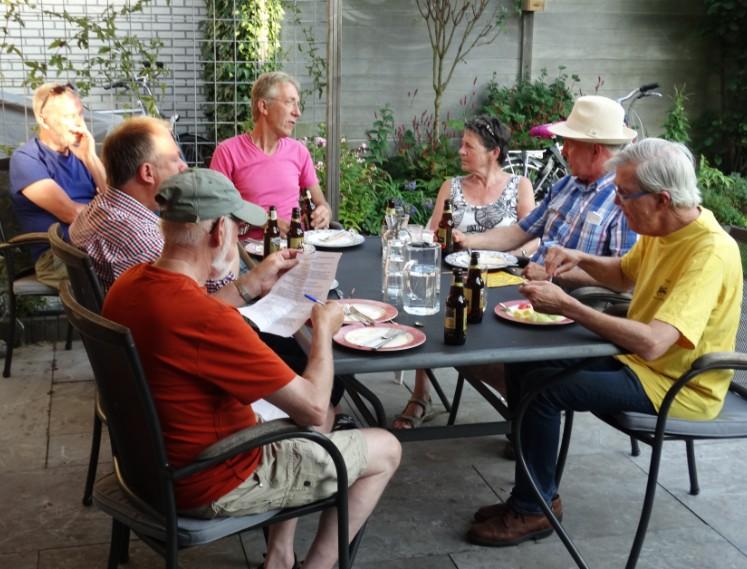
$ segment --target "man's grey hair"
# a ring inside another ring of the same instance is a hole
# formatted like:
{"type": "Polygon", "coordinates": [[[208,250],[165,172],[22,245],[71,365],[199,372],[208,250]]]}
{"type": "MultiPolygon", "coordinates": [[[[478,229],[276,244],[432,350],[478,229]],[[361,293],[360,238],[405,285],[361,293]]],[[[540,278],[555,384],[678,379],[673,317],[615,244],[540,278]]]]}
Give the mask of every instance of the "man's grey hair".
{"type": "Polygon", "coordinates": [[[192,248],[198,246],[206,237],[216,220],[202,220],[196,223],[188,222],[180,222],[162,219],[160,219],[160,227],[166,244],[192,248]]]}
{"type": "Polygon", "coordinates": [[[701,196],[697,184],[693,155],[685,145],[657,138],[647,138],[628,146],[606,163],[608,169],[613,170],[621,166],[631,164],[635,166],[636,177],[641,190],[652,193],[660,193],[665,191],[670,195],[673,207],[682,208],[695,207],[701,203],[701,196]]]}
{"type": "Polygon", "coordinates": [[[273,98],[277,92],[277,87],[279,84],[292,83],[300,94],[300,86],[297,80],[287,73],[280,71],[274,72],[267,72],[260,75],[253,84],[251,95],[251,104],[252,118],[255,123],[259,120],[260,116],[259,105],[260,100],[273,98]]]}

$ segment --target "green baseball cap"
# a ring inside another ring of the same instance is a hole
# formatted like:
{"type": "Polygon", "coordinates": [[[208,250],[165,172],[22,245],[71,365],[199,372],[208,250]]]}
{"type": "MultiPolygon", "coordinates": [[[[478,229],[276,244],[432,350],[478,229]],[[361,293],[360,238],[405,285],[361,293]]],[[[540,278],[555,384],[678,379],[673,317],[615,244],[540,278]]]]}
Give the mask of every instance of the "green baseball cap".
{"type": "Polygon", "coordinates": [[[257,226],[262,226],[266,220],[266,213],[261,207],[243,199],[234,185],[226,176],[214,170],[202,168],[190,168],[165,180],[161,185],[155,200],[159,203],[161,218],[172,221],[183,222],[196,222],[219,218],[229,214],[238,220],[257,226]]]}

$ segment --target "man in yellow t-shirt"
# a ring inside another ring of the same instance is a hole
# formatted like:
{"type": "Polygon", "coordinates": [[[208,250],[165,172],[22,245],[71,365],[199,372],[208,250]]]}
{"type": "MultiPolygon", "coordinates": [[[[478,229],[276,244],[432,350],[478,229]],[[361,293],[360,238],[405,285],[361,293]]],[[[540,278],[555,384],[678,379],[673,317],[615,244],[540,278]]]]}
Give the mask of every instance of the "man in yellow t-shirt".
{"type": "MultiPolygon", "coordinates": [[[[685,146],[659,139],[646,139],[629,146],[607,163],[610,169],[616,169],[617,202],[632,229],[642,236],[630,252],[622,257],[600,257],[558,247],[551,249],[544,260],[548,275],[560,275],[578,266],[604,286],[617,290],[635,289],[627,318],[620,318],[600,313],[580,303],[549,281],[531,281],[519,289],[540,312],[565,315],[620,346],[627,355],[589,360],[581,370],[569,371],[563,381],[543,391],[528,408],[522,432],[522,446],[527,464],[545,499],[559,518],[563,512],[555,481],[561,409],[608,413],[626,411],[656,414],[668,389],[700,356],[712,352],[733,350],[741,312],[743,278],[738,246],[719,225],[711,212],[701,207],[692,156],[685,146]]],[[[471,542],[500,547],[550,535],[553,529],[534,498],[522,469],[517,466],[515,486],[507,503],[481,507],[467,536],[471,542]]],[[[719,414],[731,379],[731,371],[711,371],[696,378],[680,391],[671,408],[671,416],[689,419],[711,419],[719,414]]],[[[575,364],[579,360],[532,363],[506,367],[512,396],[575,364]]]]}

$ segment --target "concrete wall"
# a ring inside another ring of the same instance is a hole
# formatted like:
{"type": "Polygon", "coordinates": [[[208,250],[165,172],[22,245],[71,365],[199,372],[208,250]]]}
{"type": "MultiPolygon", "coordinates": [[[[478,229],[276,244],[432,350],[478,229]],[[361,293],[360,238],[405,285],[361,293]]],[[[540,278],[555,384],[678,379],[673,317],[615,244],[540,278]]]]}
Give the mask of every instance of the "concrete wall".
{"type": "MultiPolygon", "coordinates": [[[[696,32],[702,9],[700,0],[546,0],[546,11],[535,15],[533,74],[546,67],[552,76],[561,64],[581,77],[580,90],[592,94],[600,78],[604,81],[599,93],[616,98],[643,82],[658,81],[666,94],[671,94],[674,85],[686,84],[693,110],[716,103],[710,85],[716,85],[709,73],[709,54],[696,32]]],[[[343,0],[342,105],[342,132],[351,140],[361,140],[374,119],[374,112],[389,102],[398,122],[410,123],[413,118],[432,111],[431,52],[426,29],[413,0],[343,0]]],[[[198,24],[204,13],[204,0],[154,0],[142,16],[134,16],[128,26],[144,36],[157,35],[165,44],[160,57],[174,74],[167,82],[161,105],[166,113],[178,112],[183,117],[180,128],[210,136],[210,128],[204,122],[198,24]]],[[[475,49],[456,70],[444,99],[444,116],[459,118],[477,104],[493,74],[501,84],[511,85],[518,76],[520,35],[519,18],[512,14],[495,43],[475,49]],[[467,107],[459,101],[467,96],[467,107]]],[[[25,29],[10,29],[26,53],[42,56],[50,39],[60,35],[60,24],[27,14],[25,29]]],[[[305,87],[312,87],[299,46],[306,43],[299,29],[287,22],[283,32],[288,71],[298,76],[305,87]]],[[[326,0],[297,0],[305,26],[313,28],[320,54],[326,54],[326,0]]],[[[24,72],[20,62],[7,55],[0,55],[0,100],[4,93],[27,93],[21,86],[24,72]]],[[[670,101],[650,99],[639,105],[644,119],[653,133],[658,131],[670,101]]],[[[311,95],[307,100],[301,134],[311,134],[325,118],[324,102],[311,95]]],[[[67,0],[64,4],[67,10],[91,15],[100,12],[104,0],[67,0]]],[[[0,107],[0,144],[26,140],[31,123],[26,122],[24,131],[9,133],[0,107]]],[[[118,104],[99,90],[86,101],[93,108],[111,108],[118,104]]],[[[63,0],[44,0],[44,7],[62,8],[63,0]]],[[[513,10],[515,0],[496,0],[513,10]]]]}

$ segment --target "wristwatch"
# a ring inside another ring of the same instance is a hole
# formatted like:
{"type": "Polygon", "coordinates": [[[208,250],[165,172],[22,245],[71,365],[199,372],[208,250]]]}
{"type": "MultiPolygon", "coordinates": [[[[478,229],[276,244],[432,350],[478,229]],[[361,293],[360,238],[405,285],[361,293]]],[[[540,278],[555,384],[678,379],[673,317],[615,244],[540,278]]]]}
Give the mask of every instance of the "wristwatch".
{"type": "Polygon", "coordinates": [[[253,297],[246,288],[240,281],[239,279],[232,281],[236,288],[238,293],[245,303],[249,304],[253,301],[253,297]]]}

